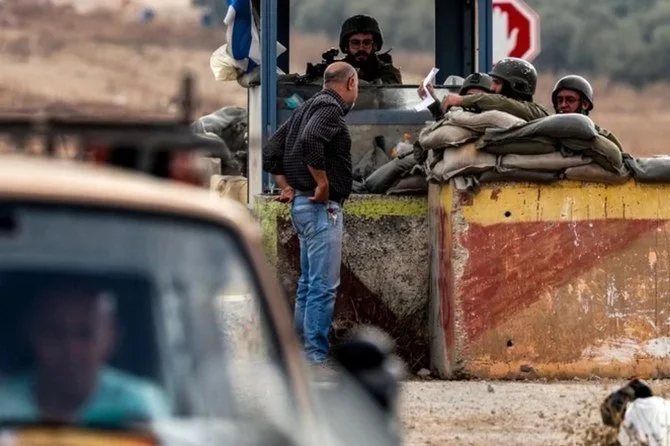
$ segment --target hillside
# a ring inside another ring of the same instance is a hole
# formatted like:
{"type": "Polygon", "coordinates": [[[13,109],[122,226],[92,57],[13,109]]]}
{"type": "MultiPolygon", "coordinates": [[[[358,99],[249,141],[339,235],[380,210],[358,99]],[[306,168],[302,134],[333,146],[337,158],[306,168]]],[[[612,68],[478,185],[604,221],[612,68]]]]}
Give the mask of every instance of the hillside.
{"type": "MultiPolygon", "coordinates": [[[[202,29],[197,26],[196,14],[161,14],[158,21],[148,24],[134,22],[132,8],[126,8],[123,12],[95,11],[89,6],[84,16],[69,6],[57,6],[42,2],[40,7],[35,7],[37,0],[7,0],[0,18],[0,64],[0,107],[14,109],[41,106],[45,103],[73,106],[98,113],[115,111],[136,114],[168,114],[181,71],[189,68],[197,77],[197,84],[200,95],[199,112],[205,113],[226,105],[245,105],[247,92],[235,83],[221,83],[214,81],[209,66],[210,53],[223,42],[223,31],[202,29]]],[[[618,135],[630,152],[640,154],[667,153],[664,130],[670,125],[670,112],[666,111],[666,104],[670,98],[670,87],[663,85],[650,86],[639,92],[599,79],[595,84],[597,94],[595,120],[618,135]]],[[[318,60],[322,52],[335,43],[322,36],[294,34],[292,38],[291,71],[303,71],[305,62],[318,60]]],[[[406,82],[416,83],[432,67],[431,56],[422,53],[394,50],[394,58],[402,70],[406,82]]],[[[541,78],[537,100],[547,105],[556,76],[546,75],[541,78]]],[[[176,0],[165,0],[167,6],[172,1],[177,12],[176,0]]],[[[81,4],[100,0],[79,0],[81,4]]]]}

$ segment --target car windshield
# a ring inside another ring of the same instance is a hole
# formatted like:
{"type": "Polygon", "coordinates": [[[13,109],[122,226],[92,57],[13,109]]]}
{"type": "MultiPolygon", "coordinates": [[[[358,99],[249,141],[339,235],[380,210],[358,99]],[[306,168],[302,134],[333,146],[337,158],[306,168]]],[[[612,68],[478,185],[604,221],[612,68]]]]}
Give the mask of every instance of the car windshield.
{"type": "Polygon", "coordinates": [[[255,403],[290,418],[292,403],[283,364],[278,360],[277,347],[268,324],[251,269],[235,234],[223,227],[186,219],[101,209],[0,202],[0,338],[0,426],[53,422],[75,425],[102,425],[118,427],[169,420],[237,417],[255,403]],[[256,389],[262,381],[263,395],[256,389]]]}

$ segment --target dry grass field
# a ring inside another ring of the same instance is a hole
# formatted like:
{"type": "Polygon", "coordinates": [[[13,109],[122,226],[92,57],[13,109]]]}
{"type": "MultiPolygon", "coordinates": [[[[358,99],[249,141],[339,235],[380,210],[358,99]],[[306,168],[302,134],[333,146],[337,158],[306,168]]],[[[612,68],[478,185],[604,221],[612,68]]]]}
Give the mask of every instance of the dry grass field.
{"type": "MultiPolygon", "coordinates": [[[[151,0],[159,9],[158,19],[150,24],[142,24],[133,19],[138,11],[132,0],[78,0],[77,9],[68,4],[71,0],[6,0],[0,11],[0,109],[35,108],[47,104],[66,105],[97,113],[168,114],[181,71],[189,68],[196,76],[200,98],[199,111],[203,113],[231,104],[245,105],[247,92],[235,83],[222,83],[214,81],[209,65],[209,56],[224,40],[223,31],[198,28],[196,12],[185,9],[185,0],[151,0]],[[124,10],[95,10],[96,5],[111,5],[126,3],[124,10]]],[[[670,85],[657,85],[638,92],[626,87],[608,84],[605,80],[597,80],[595,84],[597,95],[596,122],[616,133],[630,152],[641,155],[666,153],[665,133],[670,127],[670,111],[665,107],[670,97],[670,85]]],[[[292,38],[291,71],[303,71],[305,62],[317,60],[323,51],[336,43],[322,36],[294,36],[292,38]]],[[[416,83],[431,68],[431,55],[413,52],[393,51],[394,57],[403,72],[406,82],[416,83]]],[[[547,106],[556,75],[544,75],[541,79],[537,100],[547,106]]]]}

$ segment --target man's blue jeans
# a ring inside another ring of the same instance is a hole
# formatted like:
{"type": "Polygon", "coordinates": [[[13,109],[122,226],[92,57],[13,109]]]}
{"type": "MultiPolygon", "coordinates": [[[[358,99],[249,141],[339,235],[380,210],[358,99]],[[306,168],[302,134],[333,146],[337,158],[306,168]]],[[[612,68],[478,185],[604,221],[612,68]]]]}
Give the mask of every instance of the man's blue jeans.
{"type": "Polygon", "coordinates": [[[333,314],[337,289],[340,283],[340,272],[343,232],[343,217],[341,207],[331,200],[327,204],[315,203],[303,196],[296,196],[293,201],[291,211],[292,222],[300,243],[300,277],[298,282],[294,316],[297,333],[303,342],[308,360],[313,363],[321,363],[327,359],[329,350],[329,335],[333,314]]]}

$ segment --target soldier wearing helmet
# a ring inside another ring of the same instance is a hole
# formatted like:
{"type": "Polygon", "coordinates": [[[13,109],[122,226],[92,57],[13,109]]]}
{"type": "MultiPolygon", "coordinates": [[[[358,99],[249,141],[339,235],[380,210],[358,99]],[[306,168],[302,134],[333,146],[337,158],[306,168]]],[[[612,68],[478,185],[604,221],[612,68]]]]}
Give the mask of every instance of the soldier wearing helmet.
{"type": "Polygon", "coordinates": [[[509,57],[500,60],[489,74],[492,78],[491,94],[480,94],[465,96],[448,96],[443,100],[442,107],[445,112],[451,107],[461,107],[467,110],[478,112],[490,110],[499,110],[509,113],[527,121],[533,120],[548,116],[549,112],[543,107],[532,100],[535,93],[537,84],[537,72],[533,65],[522,59],[509,57]]]}
{"type": "MultiPolygon", "coordinates": [[[[552,92],[552,102],[555,112],[559,114],[566,113],[580,113],[588,116],[594,108],[594,91],[590,83],[584,78],[578,75],[569,75],[561,78],[555,85],[552,92]]],[[[607,130],[596,125],[596,128],[600,134],[614,143],[623,150],[621,143],[616,136],[607,130]]]]}
{"type": "Polygon", "coordinates": [[[402,79],[400,71],[392,65],[392,61],[389,53],[378,54],[383,45],[383,35],[378,23],[374,18],[366,15],[357,15],[347,19],[342,25],[339,41],[340,50],[347,56],[342,60],[357,68],[359,79],[369,83],[388,84],[402,84],[402,79]]]}
{"type": "MultiPolygon", "coordinates": [[[[444,85],[450,93],[456,93],[461,96],[491,93],[492,81],[492,77],[484,73],[473,73],[464,79],[457,76],[450,76],[445,80],[444,85]]],[[[422,99],[426,97],[426,90],[436,101],[428,107],[436,120],[441,120],[444,116],[439,99],[437,99],[433,86],[429,84],[425,90],[421,84],[416,92],[422,99]]]]}

